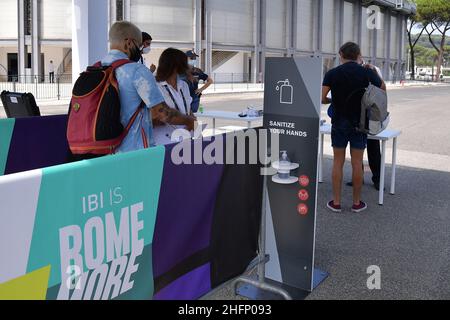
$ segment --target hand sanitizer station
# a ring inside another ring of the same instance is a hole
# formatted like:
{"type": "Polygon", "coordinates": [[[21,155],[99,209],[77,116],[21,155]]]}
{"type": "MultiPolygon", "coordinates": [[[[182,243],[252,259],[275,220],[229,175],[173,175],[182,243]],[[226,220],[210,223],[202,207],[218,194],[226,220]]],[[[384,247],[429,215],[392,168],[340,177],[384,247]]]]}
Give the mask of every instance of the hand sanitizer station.
{"type": "Polygon", "coordinates": [[[327,277],[327,273],[316,269],[314,261],[316,215],[318,178],[318,152],[321,105],[322,58],[317,56],[299,58],[267,58],[266,70],[264,106],[264,128],[279,136],[279,149],[269,145],[271,176],[266,176],[264,189],[262,233],[260,249],[266,254],[260,254],[260,259],[265,261],[258,270],[258,280],[252,281],[243,280],[248,284],[239,289],[238,293],[253,299],[303,299],[327,277]]]}

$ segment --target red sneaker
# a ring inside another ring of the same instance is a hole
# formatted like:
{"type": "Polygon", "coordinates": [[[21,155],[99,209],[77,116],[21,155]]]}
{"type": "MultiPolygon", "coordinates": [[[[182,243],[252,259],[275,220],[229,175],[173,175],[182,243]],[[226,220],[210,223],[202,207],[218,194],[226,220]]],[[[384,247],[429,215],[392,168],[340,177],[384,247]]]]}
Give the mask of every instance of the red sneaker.
{"type": "Polygon", "coordinates": [[[333,212],[337,213],[341,213],[342,212],[342,208],[341,205],[336,205],[335,206],[334,201],[331,201],[327,203],[327,208],[333,212]]]}
{"type": "Polygon", "coordinates": [[[367,210],[368,207],[367,204],[362,201],[361,200],[359,205],[353,205],[352,210],[355,213],[359,213],[363,211],[367,210]]]}

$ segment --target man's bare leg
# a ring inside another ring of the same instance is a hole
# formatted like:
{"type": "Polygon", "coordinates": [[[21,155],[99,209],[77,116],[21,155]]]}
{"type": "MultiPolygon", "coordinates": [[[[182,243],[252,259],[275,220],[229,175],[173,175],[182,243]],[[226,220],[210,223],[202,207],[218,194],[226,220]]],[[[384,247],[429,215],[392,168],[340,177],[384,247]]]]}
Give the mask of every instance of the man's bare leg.
{"type": "Polygon", "coordinates": [[[342,186],[343,172],[343,168],[345,160],[346,149],[334,148],[334,159],[332,176],[333,186],[334,205],[338,206],[341,205],[341,196],[342,186]]]}

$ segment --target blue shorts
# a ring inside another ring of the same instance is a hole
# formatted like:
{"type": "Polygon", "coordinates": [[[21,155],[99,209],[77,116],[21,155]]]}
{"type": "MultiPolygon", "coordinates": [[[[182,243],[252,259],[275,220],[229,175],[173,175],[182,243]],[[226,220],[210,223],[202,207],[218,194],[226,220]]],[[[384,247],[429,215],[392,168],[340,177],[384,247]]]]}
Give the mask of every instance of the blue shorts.
{"type": "Polygon", "coordinates": [[[331,135],[333,148],[346,149],[349,143],[351,149],[364,150],[367,146],[367,135],[359,132],[356,129],[351,123],[351,122],[345,119],[340,119],[339,121],[335,121],[332,126],[332,131],[331,135]]]}

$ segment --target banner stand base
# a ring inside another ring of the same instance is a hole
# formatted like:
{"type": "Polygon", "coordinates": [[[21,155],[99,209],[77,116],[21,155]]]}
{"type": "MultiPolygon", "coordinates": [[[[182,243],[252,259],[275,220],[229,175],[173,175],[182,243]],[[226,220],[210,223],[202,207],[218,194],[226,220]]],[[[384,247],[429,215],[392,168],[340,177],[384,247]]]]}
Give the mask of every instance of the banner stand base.
{"type": "Polygon", "coordinates": [[[318,269],[314,269],[313,278],[313,290],[317,288],[329,275],[330,274],[326,272],[318,269]]]}
{"type": "MultiPolygon", "coordinates": [[[[310,293],[309,291],[296,288],[287,285],[270,279],[264,278],[264,281],[259,281],[257,275],[249,277],[243,277],[237,280],[235,293],[240,296],[245,297],[251,300],[259,301],[284,300],[305,300],[310,293]],[[245,283],[238,287],[237,283],[245,283]]],[[[314,273],[314,277],[313,284],[315,290],[329,275],[325,272],[315,268],[314,273]]]]}

